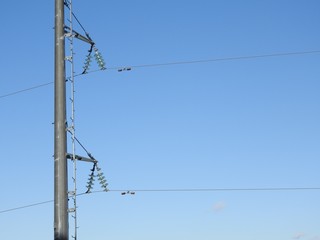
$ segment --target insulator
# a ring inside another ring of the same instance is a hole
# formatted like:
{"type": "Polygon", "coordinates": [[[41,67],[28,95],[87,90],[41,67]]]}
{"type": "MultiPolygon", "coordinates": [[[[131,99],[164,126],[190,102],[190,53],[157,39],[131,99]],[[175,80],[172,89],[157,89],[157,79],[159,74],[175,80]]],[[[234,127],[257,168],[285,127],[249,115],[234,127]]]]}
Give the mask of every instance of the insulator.
{"type": "Polygon", "coordinates": [[[88,178],[88,181],[93,181],[91,182],[95,181],[94,177],[92,176],[88,178]]]}
{"type": "Polygon", "coordinates": [[[94,181],[93,181],[89,179],[87,182],[87,184],[89,184],[94,185],[94,181]]]}
{"type": "Polygon", "coordinates": [[[92,54],[90,54],[86,56],[86,60],[89,61],[91,61],[92,56],[90,55],[92,54]]]}
{"type": "Polygon", "coordinates": [[[102,55],[101,57],[100,55],[96,57],[96,59],[100,64],[104,64],[104,59],[103,61],[102,55]]]}
{"type": "Polygon", "coordinates": [[[92,61],[91,57],[92,59],[91,52],[90,54],[86,56],[85,62],[83,67],[84,71],[84,74],[90,67],[90,62],[92,61]]]}
{"type": "Polygon", "coordinates": [[[102,171],[100,170],[102,169],[97,166],[99,165],[95,165],[95,168],[97,171],[96,177],[98,178],[100,185],[103,189],[104,191],[108,191],[107,187],[108,185],[107,180],[106,180],[104,175],[102,171]]]}
{"type": "Polygon", "coordinates": [[[85,61],[85,66],[90,66],[91,61],[85,61]]]}
{"type": "Polygon", "coordinates": [[[106,184],[107,181],[105,180],[101,180],[103,181],[100,181],[101,186],[102,185],[106,184]]]}
{"type": "Polygon", "coordinates": [[[100,177],[102,178],[98,178],[99,182],[101,182],[106,181],[105,177],[100,177]]]}
{"type": "Polygon", "coordinates": [[[94,182],[92,181],[88,181],[87,184],[90,185],[94,185],[94,182]]]}
{"type": "Polygon", "coordinates": [[[101,181],[105,179],[105,176],[102,175],[98,177],[98,180],[101,181]]]}
{"type": "Polygon", "coordinates": [[[95,53],[94,54],[96,60],[101,70],[102,68],[102,70],[105,69],[105,63],[102,56],[98,50],[97,48],[94,48],[95,53]]]}

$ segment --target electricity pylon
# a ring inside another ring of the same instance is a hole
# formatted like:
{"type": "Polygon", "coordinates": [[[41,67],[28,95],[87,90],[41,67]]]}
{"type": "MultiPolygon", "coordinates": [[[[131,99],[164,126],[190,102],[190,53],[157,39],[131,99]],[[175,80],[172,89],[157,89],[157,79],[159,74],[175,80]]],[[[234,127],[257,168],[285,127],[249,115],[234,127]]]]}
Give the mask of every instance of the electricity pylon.
{"type": "Polygon", "coordinates": [[[85,31],[83,27],[74,15],[72,11],[72,0],[55,0],[55,70],[54,93],[54,185],[54,240],[69,240],[69,213],[71,213],[74,220],[74,225],[75,231],[72,237],[77,240],[77,205],[76,200],[77,192],[76,173],[77,167],[76,162],[81,161],[93,163],[93,167],[89,176],[86,193],[90,193],[92,188],[95,177],[97,177],[101,186],[104,191],[108,191],[107,186],[107,182],[101,170],[98,166],[98,162],[84,147],[75,136],[74,117],[74,62],[73,39],[76,38],[90,44],[90,49],[85,62],[84,70],[82,74],[86,74],[89,68],[92,51],[100,70],[105,70],[105,64],[101,54],[95,46],[95,44],[86,31],[84,36],[73,30],[73,16],[85,31]],[[70,127],[68,127],[66,109],[66,68],[65,63],[67,59],[71,64],[71,75],[69,79],[71,83],[71,98],[72,108],[71,118],[72,122],[70,127]],[[73,190],[68,192],[68,167],[67,158],[73,162],[73,190]],[[78,142],[87,153],[88,157],[76,155],[75,150],[75,142],[78,142]],[[72,153],[67,153],[67,132],[70,132],[72,136],[72,153]],[[70,26],[65,26],[64,22],[65,20],[64,12],[65,6],[70,9],[70,17],[69,22],[70,26]],[[70,43],[70,56],[65,56],[65,41],[66,37],[70,43]],[[69,196],[73,201],[73,208],[68,208],[68,202],[69,196]],[[97,175],[94,174],[97,170],[97,175]]]}

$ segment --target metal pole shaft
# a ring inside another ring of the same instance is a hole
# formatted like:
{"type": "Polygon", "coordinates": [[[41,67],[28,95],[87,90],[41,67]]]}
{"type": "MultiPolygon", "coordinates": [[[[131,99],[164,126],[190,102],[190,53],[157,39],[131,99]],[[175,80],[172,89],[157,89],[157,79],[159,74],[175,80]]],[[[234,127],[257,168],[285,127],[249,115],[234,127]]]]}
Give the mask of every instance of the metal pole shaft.
{"type": "Polygon", "coordinates": [[[64,24],[64,0],[55,0],[55,64],[54,109],[54,240],[69,240],[68,211],[68,194],[67,171],[67,160],[66,156],[67,152],[66,127],[66,92],[65,69],[65,47],[64,24]]]}

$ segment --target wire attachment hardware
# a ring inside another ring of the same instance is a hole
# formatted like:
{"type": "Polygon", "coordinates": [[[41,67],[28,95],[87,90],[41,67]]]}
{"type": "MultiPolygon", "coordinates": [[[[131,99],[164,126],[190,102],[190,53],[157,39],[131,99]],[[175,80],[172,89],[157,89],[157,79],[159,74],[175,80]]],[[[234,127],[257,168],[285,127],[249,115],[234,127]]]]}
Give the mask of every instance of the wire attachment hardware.
{"type": "Polygon", "coordinates": [[[119,72],[127,71],[131,71],[133,69],[130,67],[122,67],[124,68],[119,68],[118,71],[119,72]]]}
{"type": "Polygon", "coordinates": [[[126,192],[122,192],[121,195],[125,195],[130,194],[131,195],[135,195],[135,192],[133,191],[128,191],[126,192]]]}

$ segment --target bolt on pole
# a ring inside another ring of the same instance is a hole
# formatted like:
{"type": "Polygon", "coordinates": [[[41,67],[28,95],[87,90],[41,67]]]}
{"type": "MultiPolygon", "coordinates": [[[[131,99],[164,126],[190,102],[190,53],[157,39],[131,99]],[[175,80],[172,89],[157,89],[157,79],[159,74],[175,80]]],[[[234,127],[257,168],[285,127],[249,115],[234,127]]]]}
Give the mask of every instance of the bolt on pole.
{"type": "Polygon", "coordinates": [[[64,0],[55,0],[55,48],[54,97],[54,240],[69,240],[68,207],[67,159],[66,122],[66,96],[65,61],[64,11],[64,0]]]}

